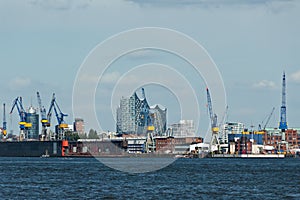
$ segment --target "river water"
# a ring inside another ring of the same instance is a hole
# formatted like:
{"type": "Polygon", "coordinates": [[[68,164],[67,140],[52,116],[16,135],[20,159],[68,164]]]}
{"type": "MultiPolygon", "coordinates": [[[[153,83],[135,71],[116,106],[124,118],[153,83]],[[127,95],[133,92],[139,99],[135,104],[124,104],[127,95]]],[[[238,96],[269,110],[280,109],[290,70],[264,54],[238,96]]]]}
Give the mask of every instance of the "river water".
{"type": "MultiPolygon", "coordinates": [[[[96,159],[90,158],[0,158],[0,199],[236,199],[240,198],[249,199],[300,199],[300,159],[182,159],[178,159],[168,166],[162,169],[146,173],[140,173],[132,174],[119,171],[107,167],[96,159]]],[[[126,161],[130,162],[131,157],[126,161]]]]}

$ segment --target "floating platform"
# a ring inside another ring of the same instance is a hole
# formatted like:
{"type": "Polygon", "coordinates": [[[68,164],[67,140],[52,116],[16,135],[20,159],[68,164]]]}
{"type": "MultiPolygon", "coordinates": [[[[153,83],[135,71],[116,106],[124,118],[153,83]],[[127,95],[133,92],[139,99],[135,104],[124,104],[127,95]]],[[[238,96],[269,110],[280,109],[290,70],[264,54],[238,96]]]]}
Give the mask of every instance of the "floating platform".
{"type": "Polygon", "coordinates": [[[214,154],[210,156],[212,156],[212,158],[285,158],[285,155],[283,154],[214,154]]]}
{"type": "Polygon", "coordinates": [[[40,157],[44,155],[46,155],[49,157],[60,157],[65,156],[65,153],[68,147],[68,142],[66,141],[14,141],[12,142],[0,142],[0,157],[40,157]]]}

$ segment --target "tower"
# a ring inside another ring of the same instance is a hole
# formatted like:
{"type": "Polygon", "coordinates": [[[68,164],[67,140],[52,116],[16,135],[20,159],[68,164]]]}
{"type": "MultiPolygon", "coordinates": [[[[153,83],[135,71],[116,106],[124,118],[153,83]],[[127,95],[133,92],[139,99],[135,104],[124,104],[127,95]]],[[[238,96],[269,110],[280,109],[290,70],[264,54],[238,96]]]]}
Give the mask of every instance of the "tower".
{"type": "Polygon", "coordinates": [[[282,103],[280,112],[280,116],[279,129],[283,130],[281,131],[284,132],[285,132],[286,129],[288,129],[286,115],[286,85],[285,72],[283,72],[282,87],[282,103]]]}
{"type": "Polygon", "coordinates": [[[27,130],[27,134],[26,138],[29,139],[34,139],[38,140],[39,138],[39,114],[37,114],[36,109],[31,106],[30,106],[27,113],[27,117],[26,119],[27,123],[31,123],[31,128],[30,126],[27,130]]]}

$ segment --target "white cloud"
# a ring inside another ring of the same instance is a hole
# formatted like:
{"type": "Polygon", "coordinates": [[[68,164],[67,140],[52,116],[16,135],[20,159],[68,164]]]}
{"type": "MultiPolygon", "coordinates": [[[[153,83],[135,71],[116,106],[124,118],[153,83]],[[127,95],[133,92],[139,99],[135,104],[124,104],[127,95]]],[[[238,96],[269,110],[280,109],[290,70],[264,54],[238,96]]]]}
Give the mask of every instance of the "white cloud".
{"type": "Polygon", "coordinates": [[[286,0],[254,0],[250,1],[244,0],[225,0],[227,1],[221,0],[154,0],[150,1],[138,0],[126,0],[128,1],[136,3],[140,5],[145,5],[166,6],[193,6],[197,5],[207,7],[211,6],[214,7],[228,6],[243,5],[250,6],[261,5],[266,6],[270,4],[278,3],[283,2],[283,3],[292,2],[293,0],[288,1],[286,0]]]}
{"type": "Polygon", "coordinates": [[[99,77],[94,75],[88,74],[81,74],[79,80],[86,83],[89,83],[93,84],[98,82],[99,77]]]}
{"type": "Polygon", "coordinates": [[[254,83],[253,86],[255,88],[260,88],[273,89],[277,88],[275,83],[273,81],[265,80],[261,80],[261,81],[254,83]]]}
{"type": "Polygon", "coordinates": [[[153,52],[156,50],[145,49],[141,50],[135,51],[129,54],[128,55],[129,58],[134,59],[142,59],[149,58],[153,57],[155,53],[153,52]]]}
{"type": "Polygon", "coordinates": [[[117,81],[120,77],[120,73],[118,72],[109,72],[111,73],[106,73],[102,76],[101,81],[101,82],[106,83],[113,83],[117,81]]]}
{"type": "Polygon", "coordinates": [[[14,90],[18,90],[23,89],[31,85],[32,82],[30,78],[24,77],[17,77],[13,79],[9,82],[9,85],[10,89],[14,90]]]}
{"type": "Polygon", "coordinates": [[[91,2],[91,0],[75,0],[77,1],[71,0],[34,0],[30,1],[31,6],[32,5],[37,6],[43,9],[50,10],[68,10],[74,8],[72,7],[79,8],[85,8],[89,6],[91,2]]]}
{"type": "Polygon", "coordinates": [[[100,76],[89,74],[84,74],[80,75],[80,81],[84,81],[83,82],[92,84],[101,83],[109,84],[114,83],[120,78],[120,73],[115,71],[116,72],[109,72],[103,74],[100,80],[100,76]]]}
{"type": "Polygon", "coordinates": [[[291,76],[290,76],[292,81],[298,83],[300,83],[300,70],[297,71],[291,74],[291,76]]]}

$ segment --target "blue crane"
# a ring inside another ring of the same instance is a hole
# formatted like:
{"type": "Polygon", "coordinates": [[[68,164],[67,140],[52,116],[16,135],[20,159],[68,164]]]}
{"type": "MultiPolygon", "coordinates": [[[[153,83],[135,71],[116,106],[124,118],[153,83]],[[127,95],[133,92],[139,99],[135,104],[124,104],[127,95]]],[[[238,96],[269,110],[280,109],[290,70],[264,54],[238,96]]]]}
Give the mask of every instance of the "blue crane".
{"type": "Polygon", "coordinates": [[[49,121],[48,121],[46,113],[46,110],[44,106],[42,106],[42,102],[41,97],[38,91],[37,94],[37,98],[39,106],[40,113],[41,117],[42,129],[42,136],[45,137],[46,137],[47,133],[47,127],[51,126],[50,125],[49,121]]]}
{"type": "Polygon", "coordinates": [[[212,104],[210,93],[208,88],[206,88],[207,94],[208,109],[211,123],[211,127],[213,132],[218,132],[219,130],[219,128],[217,124],[217,115],[213,113],[212,104]]]}
{"type": "Polygon", "coordinates": [[[283,72],[282,89],[282,102],[280,115],[279,130],[280,128],[283,132],[287,129],[288,129],[286,114],[286,85],[285,72],[283,72]]]}
{"type": "Polygon", "coordinates": [[[13,104],[12,109],[11,108],[10,114],[12,114],[14,110],[14,108],[18,108],[17,109],[20,119],[19,126],[20,124],[20,137],[23,139],[25,137],[25,133],[27,129],[28,128],[32,127],[32,125],[31,123],[27,123],[26,116],[27,118],[27,114],[23,106],[22,99],[22,97],[18,97],[14,100],[13,104]]]}
{"type": "Polygon", "coordinates": [[[3,105],[3,128],[2,126],[3,130],[3,135],[6,136],[7,134],[7,129],[6,125],[7,125],[6,119],[6,115],[5,102],[3,105]]]}
{"type": "Polygon", "coordinates": [[[214,112],[213,114],[212,103],[212,102],[209,90],[210,89],[206,88],[207,93],[207,97],[208,109],[210,118],[212,134],[211,142],[210,143],[210,147],[212,152],[217,151],[219,151],[219,141],[218,136],[219,132],[219,128],[217,124],[217,116],[214,112]]]}
{"type": "Polygon", "coordinates": [[[56,101],[55,93],[53,93],[53,94],[49,110],[47,116],[47,120],[50,127],[52,112],[52,110],[54,110],[57,120],[58,123],[56,133],[61,134],[62,134],[65,128],[68,128],[68,124],[65,123],[64,118],[65,117],[69,115],[62,113],[62,112],[56,101]]]}

